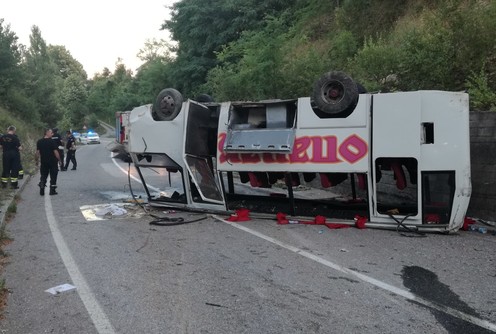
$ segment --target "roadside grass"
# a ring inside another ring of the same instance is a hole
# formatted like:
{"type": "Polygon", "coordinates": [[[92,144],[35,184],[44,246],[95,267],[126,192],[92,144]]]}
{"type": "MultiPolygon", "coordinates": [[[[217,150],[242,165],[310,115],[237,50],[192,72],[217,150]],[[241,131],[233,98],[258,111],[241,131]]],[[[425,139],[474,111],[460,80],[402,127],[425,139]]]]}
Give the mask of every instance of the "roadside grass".
{"type": "MultiPolygon", "coordinates": [[[[5,133],[8,126],[13,125],[17,128],[17,134],[21,142],[22,148],[20,152],[22,165],[24,172],[24,178],[34,175],[37,171],[35,164],[35,160],[36,144],[37,140],[43,137],[43,130],[41,126],[37,126],[28,121],[24,121],[0,106],[0,134],[5,133]]],[[[5,247],[14,240],[7,235],[6,228],[7,224],[12,220],[17,212],[17,204],[19,201],[19,196],[15,194],[14,190],[10,189],[0,189],[0,208],[10,202],[10,204],[4,213],[4,222],[0,228],[0,319],[4,319],[4,311],[7,304],[8,294],[7,282],[3,275],[5,267],[9,262],[9,255],[5,251],[5,247]]],[[[3,162],[2,152],[0,149],[0,167],[3,162]]]]}
{"type": "MultiPolygon", "coordinates": [[[[14,240],[8,234],[6,230],[7,225],[14,217],[17,211],[17,203],[20,199],[19,195],[14,195],[13,199],[11,203],[8,207],[5,213],[5,217],[4,224],[1,225],[0,232],[0,274],[3,274],[5,266],[9,263],[9,254],[5,251],[5,247],[10,244],[14,240]]],[[[6,280],[3,276],[0,279],[0,319],[4,319],[4,311],[7,304],[9,292],[6,284],[6,280]]]]}
{"type": "MultiPolygon", "coordinates": [[[[8,260],[9,254],[3,249],[14,240],[10,237],[6,231],[6,224],[3,224],[0,230],[0,273],[3,273],[4,268],[8,264],[8,260]]],[[[8,291],[5,278],[1,277],[0,280],[0,319],[4,319],[4,310],[7,304],[8,296],[8,291]]],[[[6,223],[12,218],[15,211],[10,210],[16,210],[16,206],[9,206],[8,215],[6,218],[6,223]]]]}

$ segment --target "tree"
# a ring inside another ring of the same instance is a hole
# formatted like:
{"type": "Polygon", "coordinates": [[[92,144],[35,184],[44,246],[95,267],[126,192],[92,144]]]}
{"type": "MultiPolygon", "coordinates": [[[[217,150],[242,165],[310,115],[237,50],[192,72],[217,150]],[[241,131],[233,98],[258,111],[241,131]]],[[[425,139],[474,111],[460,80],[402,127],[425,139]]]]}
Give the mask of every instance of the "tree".
{"type": "Polygon", "coordinates": [[[173,40],[178,41],[177,57],[171,68],[174,78],[176,88],[183,92],[185,96],[193,95],[198,87],[205,83],[208,71],[217,65],[216,53],[221,51],[223,47],[229,43],[238,39],[244,31],[255,31],[264,25],[264,16],[276,16],[293,4],[296,0],[269,0],[261,2],[257,0],[183,0],[175,3],[171,8],[172,12],[171,19],[164,22],[162,29],[170,30],[173,40]]]}
{"type": "Polygon", "coordinates": [[[45,126],[55,126],[62,117],[62,112],[57,108],[56,97],[57,88],[56,81],[56,76],[57,68],[50,58],[45,40],[42,38],[40,29],[36,26],[33,26],[31,31],[30,40],[30,45],[25,55],[25,62],[23,66],[27,79],[25,85],[27,91],[29,91],[31,98],[37,110],[32,110],[29,114],[38,114],[45,126]]]}
{"type": "Polygon", "coordinates": [[[17,45],[18,38],[14,32],[10,30],[10,25],[4,25],[4,19],[0,19],[0,101],[5,107],[9,107],[15,109],[15,98],[14,93],[19,87],[22,77],[22,73],[19,67],[21,60],[21,50],[18,44],[17,45]]]}
{"type": "Polygon", "coordinates": [[[159,58],[154,60],[151,60],[145,63],[139,68],[135,78],[134,79],[134,83],[137,88],[137,101],[139,105],[152,103],[157,95],[163,88],[174,87],[174,81],[171,72],[171,63],[162,61],[159,58]]]}
{"type": "Polygon", "coordinates": [[[58,71],[57,75],[64,79],[68,77],[73,74],[77,75],[84,80],[88,79],[87,78],[87,74],[84,69],[81,63],[72,57],[71,53],[67,50],[65,46],[57,45],[49,45],[47,49],[50,58],[55,65],[58,71]]]}
{"type": "Polygon", "coordinates": [[[116,67],[114,73],[107,72],[102,75],[97,75],[90,81],[88,99],[88,109],[95,115],[104,119],[113,118],[116,111],[130,110],[134,107],[139,105],[138,98],[136,93],[137,89],[135,81],[133,79],[132,71],[127,69],[121,60],[117,60],[116,67]]]}
{"type": "Polygon", "coordinates": [[[138,68],[137,73],[133,81],[133,84],[136,88],[135,92],[137,92],[136,96],[138,104],[147,104],[152,102],[160,91],[164,88],[174,86],[173,76],[171,70],[171,65],[174,60],[172,56],[173,48],[171,44],[161,39],[161,40],[152,39],[146,41],[144,46],[137,55],[144,63],[138,68]]]}
{"type": "Polygon", "coordinates": [[[141,60],[146,63],[146,62],[158,60],[166,62],[171,62],[172,58],[171,54],[172,46],[166,41],[162,39],[159,40],[155,39],[146,39],[145,43],[143,48],[138,51],[137,57],[141,60]]]}
{"type": "Polygon", "coordinates": [[[271,19],[264,30],[256,32],[247,32],[237,41],[230,44],[219,55],[219,62],[222,64],[209,73],[207,87],[211,87],[214,95],[222,100],[253,100],[271,98],[281,98],[281,89],[284,85],[284,76],[281,69],[283,59],[280,47],[285,37],[285,26],[280,19],[271,19]]]}
{"type": "Polygon", "coordinates": [[[88,94],[85,86],[85,82],[78,73],[72,73],[64,81],[63,87],[60,93],[60,101],[61,109],[63,112],[63,118],[67,124],[65,128],[79,128],[83,123],[88,113],[87,104],[87,98],[88,94]]]}

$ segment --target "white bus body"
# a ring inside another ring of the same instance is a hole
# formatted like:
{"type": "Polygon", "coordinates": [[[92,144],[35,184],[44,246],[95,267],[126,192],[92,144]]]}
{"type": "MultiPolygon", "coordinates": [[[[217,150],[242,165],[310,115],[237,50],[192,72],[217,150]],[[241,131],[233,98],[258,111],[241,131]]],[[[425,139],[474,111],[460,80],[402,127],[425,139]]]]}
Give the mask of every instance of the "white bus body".
{"type": "Polygon", "coordinates": [[[156,120],[152,105],[139,106],[131,111],[129,119],[129,152],[144,184],[150,205],[213,212],[231,213],[240,208],[272,215],[282,212],[295,217],[308,217],[320,215],[352,224],[355,214],[367,217],[367,227],[412,229],[419,231],[455,232],[463,225],[471,194],[468,95],[464,93],[437,91],[416,91],[379,94],[360,94],[356,105],[344,115],[327,115],[316,108],[309,97],[292,100],[276,100],[253,102],[200,103],[190,100],[183,102],[175,115],[168,120],[156,120]],[[152,168],[153,173],[143,172],[152,168]]]}

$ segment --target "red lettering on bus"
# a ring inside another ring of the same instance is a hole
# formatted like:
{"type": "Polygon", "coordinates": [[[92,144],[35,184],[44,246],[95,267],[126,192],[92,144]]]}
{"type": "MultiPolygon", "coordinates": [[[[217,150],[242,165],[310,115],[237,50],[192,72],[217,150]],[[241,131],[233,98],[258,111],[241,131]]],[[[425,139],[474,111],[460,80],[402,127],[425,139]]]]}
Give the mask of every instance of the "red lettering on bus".
{"type": "Polygon", "coordinates": [[[312,157],[311,161],[317,163],[336,163],[341,161],[337,156],[337,149],[336,151],[337,143],[337,138],[334,136],[327,136],[325,137],[312,137],[312,157]],[[324,155],[324,150],[323,139],[326,143],[325,153],[324,155]]]}
{"type": "Polygon", "coordinates": [[[368,154],[368,143],[356,134],[347,137],[340,145],[336,136],[324,136],[300,137],[295,139],[292,154],[262,153],[228,153],[224,152],[224,145],[226,138],[226,133],[220,133],[218,139],[219,162],[223,163],[227,162],[232,163],[257,163],[261,162],[268,163],[337,163],[345,161],[351,164],[355,163],[364,157],[368,154]]]}
{"type": "Polygon", "coordinates": [[[292,163],[304,163],[309,161],[310,159],[308,155],[307,150],[311,143],[311,138],[307,137],[301,137],[295,139],[293,151],[290,155],[288,160],[292,163]]]}
{"type": "Polygon", "coordinates": [[[366,142],[355,134],[353,134],[344,140],[342,144],[339,147],[339,152],[342,157],[347,161],[352,164],[356,162],[362,158],[367,154],[368,150],[368,146],[366,142]]]}

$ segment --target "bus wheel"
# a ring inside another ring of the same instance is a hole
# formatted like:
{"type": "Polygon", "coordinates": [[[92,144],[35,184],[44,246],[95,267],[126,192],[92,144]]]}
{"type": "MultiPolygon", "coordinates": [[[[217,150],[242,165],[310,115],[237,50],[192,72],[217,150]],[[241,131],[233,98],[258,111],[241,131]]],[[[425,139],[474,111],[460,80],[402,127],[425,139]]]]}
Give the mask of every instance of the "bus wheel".
{"type": "Polygon", "coordinates": [[[183,98],[181,93],[175,89],[171,88],[166,88],[161,91],[158,95],[154,104],[153,109],[155,115],[158,121],[170,121],[174,119],[179,113],[182,107],[183,98]]]}
{"type": "Polygon", "coordinates": [[[337,114],[353,108],[357,105],[359,95],[357,85],[349,76],[342,72],[336,71],[326,72],[315,84],[312,97],[315,104],[322,112],[329,114],[337,114]]]}

